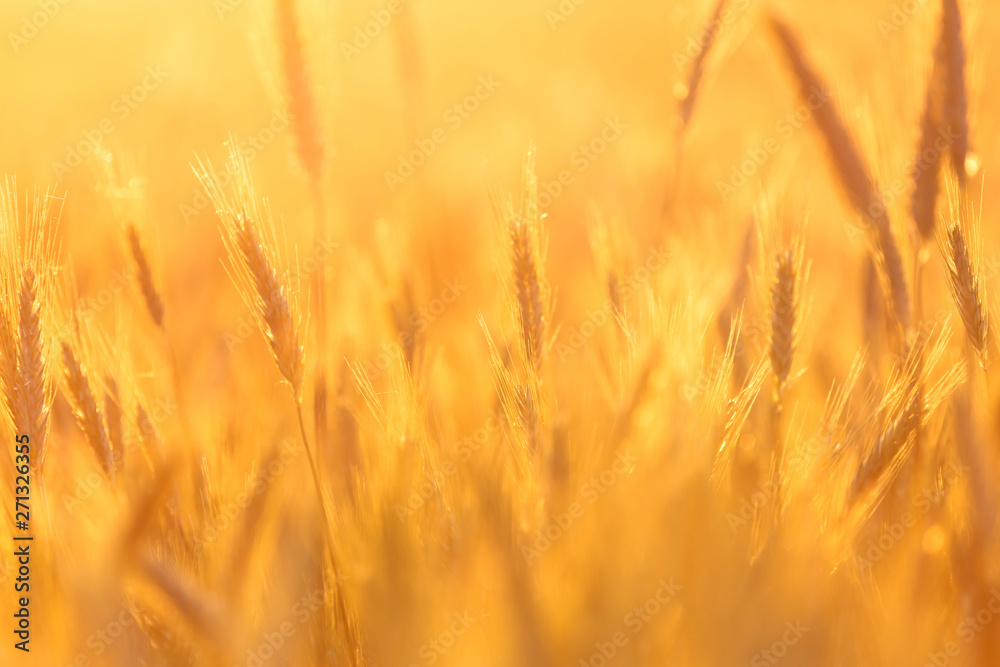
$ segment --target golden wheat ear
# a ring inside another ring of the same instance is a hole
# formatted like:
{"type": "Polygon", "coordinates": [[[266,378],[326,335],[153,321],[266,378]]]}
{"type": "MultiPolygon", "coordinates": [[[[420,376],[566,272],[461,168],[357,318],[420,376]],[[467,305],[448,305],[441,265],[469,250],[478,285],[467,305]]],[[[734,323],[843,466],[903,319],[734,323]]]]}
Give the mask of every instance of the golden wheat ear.
{"type": "Polygon", "coordinates": [[[897,322],[904,329],[909,327],[911,320],[910,293],[906,278],[907,273],[897,239],[894,235],[887,209],[874,179],[854,139],[836,108],[829,88],[808,59],[794,30],[778,17],[770,15],[769,25],[789,67],[796,78],[801,99],[810,104],[818,128],[823,138],[836,176],[851,205],[864,220],[877,262],[885,274],[885,288],[897,322]]]}
{"type": "Polygon", "coordinates": [[[278,245],[277,236],[266,201],[258,199],[251,177],[247,160],[236,150],[237,142],[231,141],[230,167],[235,185],[233,193],[226,193],[212,165],[199,161],[196,173],[220,217],[222,237],[229,263],[227,269],[241,296],[253,314],[260,330],[266,340],[281,375],[288,383],[297,402],[301,402],[304,376],[304,348],[300,342],[302,325],[297,296],[290,282],[290,273],[278,245]]]}
{"type": "MultiPolygon", "coordinates": [[[[686,128],[692,116],[705,75],[709,57],[716,42],[718,30],[711,30],[701,44],[691,63],[685,82],[678,85],[674,92],[679,101],[678,111],[679,121],[679,127],[681,132],[686,128]]],[[[717,26],[722,25],[721,16],[729,0],[718,0],[707,25],[717,26]]]]}
{"type": "Polygon", "coordinates": [[[967,335],[968,340],[978,359],[980,366],[985,370],[989,366],[991,351],[991,339],[988,302],[983,278],[982,245],[979,214],[973,210],[965,199],[962,189],[953,182],[950,186],[950,218],[939,231],[939,243],[947,271],[948,283],[967,335]]]}
{"type": "Polygon", "coordinates": [[[486,334],[494,363],[494,380],[509,422],[518,427],[524,440],[526,452],[517,452],[519,462],[534,470],[545,455],[542,451],[545,431],[545,405],[542,390],[543,365],[552,344],[553,295],[545,274],[547,239],[538,205],[538,190],[535,168],[535,153],[533,145],[526,154],[522,174],[522,193],[519,208],[515,209],[510,197],[501,193],[498,185],[494,181],[491,198],[503,245],[502,259],[499,265],[500,278],[505,287],[504,294],[518,333],[517,368],[509,369],[498,363],[499,355],[482,318],[480,324],[486,334]]]}
{"type": "Polygon", "coordinates": [[[935,62],[928,85],[924,110],[921,120],[920,133],[913,175],[913,190],[910,206],[913,218],[921,238],[926,242],[934,237],[935,214],[940,185],[941,162],[943,157],[935,146],[943,126],[942,117],[942,108],[941,75],[939,65],[935,62]]]}
{"type": "Polygon", "coordinates": [[[58,286],[57,280],[58,254],[57,234],[62,202],[50,192],[34,191],[30,210],[22,217],[17,201],[15,181],[5,180],[0,190],[0,336],[0,381],[4,396],[4,411],[18,434],[27,434],[33,446],[31,464],[39,471],[43,465],[51,411],[55,392],[55,372],[50,363],[52,342],[49,314],[58,286]],[[60,211],[52,212],[52,202],[60,202],[60,211]]]}
{"type": "Polygon", "coordinates": [[[765,317],[769,322],[768,351],[774,383],[773,395],[776,408],[779,413],[782,399],[793,378],[792,369],[800,337],[800,328],[805,316],[806,303],[803,294],[811,267],[805,258],[805,242],[806,218],[793,222],[777,209],[768,197],[762,195],[754,210],[757,244],[760,249],[761,265],[759,276],[754,276],[758,298],[765,317]]]}
{"type": "Polygon", "coordinates": [[[313,93],[313,84],[307,65],[306,50],[300,26],[296,0],[274,0],[274,20],[280,50],[282,72],[287,98],[287,104],[295,134],[297,156],[314,186],[321,182],[326,150],[322,135],[321,123],[313,93]]]}
{"type": "Polygon", "coordinates": [[[88,369],[81,363],[79,349],[75,351],[71,344],[65,341],[60,344],[64,369],[66,393],[79,426],[106,476],[110,479],[114,479],[114,462],[113,455],[105,427],[105,422],[101,414],[88,374],[88,369]]]}
{"type": "Polygon", "coordinates": [[[545,277],[544,268],[547,240],[537,206],[537,179],[535,173],[535,155],[533,147],[526,156],[523,175],[523,191],[520,211],[515,211],[509,202],[503,205],[502,214],[508,237],[511,267],[511,298],[520,334],[522,354],[532,372],[540,372],[543,359],[547,354],[550,343],[548,336],[553,306],[551,290],[545,277]]]}
{"type": "Polygon", "coordinates": [[[926,93],[925,106],[921,120],[920,137],[913,169],[914,189],[911,201],[911,210],[920,235],[925,242],[934,238],[935,214],[936,204],[940,190],[940,170],[948,157],[960,185],[964,185],[967,175],[966,161],[969,151],[968,95],[966,81],[966,51],[962,33],[963,25],[961,10],[957,0],[943,0],[939,23],[939,31],[926,93]],[[942,138],[946,141],[946,148],[938,147],[942,138]]]}
{"type": "Polygon", "coordinates": [[[128,222],[126,226],[126,238],[130,255],[135,265],[137,278],[141,294],[148,313],[156,326],[162,330],[164,326],[164,307],[160,293],[156,286],[148,256],[137,227],[134,222],[128,222]]]}
{"type": "Polygon", "coordinates": [[[943,98],[942,119],[951,139],[950,146],[951,163],[961,185],[965,184],[967,172],[966,163],[969,151],[968,91],[966,77],[966,49],[963,36],[963,20],[959,0],[943,0],[940,22],[940,37],[936,60],[940,60],[943,73],[943,98]]]}

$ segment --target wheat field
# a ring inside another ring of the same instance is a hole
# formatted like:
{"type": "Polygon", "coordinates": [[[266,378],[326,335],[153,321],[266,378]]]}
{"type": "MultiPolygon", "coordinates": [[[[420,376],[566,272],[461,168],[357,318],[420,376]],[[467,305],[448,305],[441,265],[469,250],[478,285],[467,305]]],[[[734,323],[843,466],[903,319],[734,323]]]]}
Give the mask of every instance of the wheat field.
{"type": "Polygon", "coordinates": [[[1000,96],[991,87],[1000,12],[986,0],[783,1],[779,0],[515,0],[474,4],[436,0],[5,0],[0,7],[4,103],[0,108],[0,465],[2,666],[566,666],[990,666],[1000,664],[1000,398],[995,368],[1000,204],[991,187],[1000,96]]]}

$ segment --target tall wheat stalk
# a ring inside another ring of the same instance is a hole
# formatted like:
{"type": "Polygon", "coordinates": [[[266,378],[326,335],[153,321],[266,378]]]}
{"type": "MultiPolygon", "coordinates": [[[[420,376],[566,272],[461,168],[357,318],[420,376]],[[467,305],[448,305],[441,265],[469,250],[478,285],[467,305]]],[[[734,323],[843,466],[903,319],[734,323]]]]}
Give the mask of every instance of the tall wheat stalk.
{"type": "Polygon", "coordinates": [[[949,220],[939,233],[939,241],[947,272],[948,284],[958,310],[970,344],[984,372],[990,364],[991,344],[988,303],[982,269],[982,244],[979,217],[964,199],[964,191],[953,183],[951,189],[949,220]]]}
{"type": "Polygon", "coordinates": [[[512,423],[520,424],[533,459],[542,456],[543,410],[541,390],[543,362],[551,346],[550,324],[553,310],[552,292],[544,273],[547,240],[538,207],[538,189],[533,146],[526,155],[522,175],[522,194],[519,207],[515,209],[511,199],[500,194],[496,187],[492,193],[494,210],[501,227],[505,246],[500,271],[506,290],[505,298],[511,311],[517,330],[517,346],[521,377],[517,378],[501,366],[495,366],[496,371],[509,376],[507,380],[498,379],[500,392],[504,398],[512,423]]]}
{"type": "MultiPolygon", "coordinates": [[[[316,101],[314,80],[309,67],[307,48],[300,25],[297,0],[274,0],[274,14],[281,59],[281,67],[287,102],[295,135],[296,155],[308,178],[314,206],[314,249],[318,249],[328,234],[322,183],[328,153],[318,106],[316,101]]],[[[316,336],[316,355],[313,409],[316,446],[323,449],[327,446],[329,425],[328,412],[329,395],[327,359],[327,349],[329,345],[327,291],[325,266],[321,265],[312,277],[314,297],[316,336]]]]}
{"type": "MultiPolygon", "coordinates": [[[[911,323],[910,296],[903,259],[891,225],[887,210],[874,179],[852,136],[831,99],[813,108],[814,117],[828,151],[835,173],[851,204],[866,223],[877,262],[885,274],[887,299],[892,305],[896,322],[905,330],[911,323]]],[[[809,61],[794,30],[782,20],[772,15],[769,20],[770,27],[797,81],[800,95],[804,101],[817,94],[829,95],[829,88],[809,61]]]]}
{"type": "Polygon", "coordinates": [[[967,173],[966,168],[966,160],[969,150],[968,88],[966,78],[966,51],[963,33],[963,20],[959,0],[942,0],[939,44],[936,59],[940,61],[944,74],[942,119],[946,127],[955,134],[955,139],[950,147],[951,163],[961,186],[965,185],[967,173]]]}
{"type": "Polygon", "coordinates": [[[3,389],[5,410],[17,434],[28,434],[32,445],[31,463],[36,471],[41,472],[45,458],[50,415],[55,392],[54,378],[50,360],[51,340],[43,318],[43,310],[49,307],[56,292],[55,275],[58,258],[57,230],[60,212],[52,213],[50,204],[57,199],[50,193],[35,192],[31,209],[25,218],[19,211],[15,182],[6,179],[0,190],[0,257],[3,263],[0,278],[0,359],[0,385],[3,389]]]}
{"type": "Polygon", "coordinates": [[[723,27],[722,16],[730,0],[718,0],[707,24],[711,28],[705,38],[701,40],[695,55],[692,59],[684,82],[678,82],[673,93],[678,100],[677,117],[677,131],[675,135],[673,174],[661,206],[661,216],[669,210],[677,195],[683,166],[684,149],[688,138],[688,128],[705,80],[711,54],[716,44],[719,32],[723,27]]]}
{"type": "Polygon", "coordinates": [[[338,624],[345,637],[353,666],[364,659],[353,616],[349,613],[326,500],[314,453],[310,446],[302,411],[305,357],[300,335],[303,325],[297,298],[290,285],[288,271],[278,244],[276,231],[266,202],[258,199],[245,158],[235,149],[231,152],[229,165],[234,181],[234,192],[230,195],[226,193],[210,165],[199,160],[196,174],[216,208],[221,221],[221,230],[229,261],[228,271],[241,296],[253,313],[259,329],[267,342],[276,365],[294,400],[298,425],[306,453],[322,519],[325,550],[331,564],[338,624]]]}

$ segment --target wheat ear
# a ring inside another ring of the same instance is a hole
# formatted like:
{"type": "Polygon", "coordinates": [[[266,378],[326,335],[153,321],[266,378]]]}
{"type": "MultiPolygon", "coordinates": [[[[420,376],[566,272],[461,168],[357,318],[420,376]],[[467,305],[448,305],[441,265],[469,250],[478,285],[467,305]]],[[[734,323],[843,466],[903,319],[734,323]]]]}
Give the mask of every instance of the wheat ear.
{"type": "Polygon", "coordinates": [[[118,384],[110,374],[105,374],[105,393],[103,402],[106,430],[113,457],[113,461],[116,471],[120,473],[124,468],[124,455],[125,455],[122,414],[118,384]]]}
{"type": "Polygon", "coordinates": [[[964,326],[969,341],[976,353],[982,368],[987,368],[989,360],[989,325],[985,289],[981,276],[978,247],[962,224],[956,221],[950,224],[942,235],[942,249],[948,274],[949,285],[964,326]]]}
{"type": "Polygon", "coordinates": [[[54,383],[48,360],[49,341],[42,319],[42,306],[54,292],[54,277],[58,253],[56,238],[59,214],[50,215],[51,202],[56,198],[49,192],[42,194],[36,191],[31,209],[24,221],[20,219],[14,184],[6,180],[0,191],[0,224],[3,260],[0,305],[0,380],[4,388],[5,407],[17,433],[29,435],[34,455],[30,462],[39,471],[43,465],[51,409],[54,398],[54,383]]]}
{"type": "MultiPolygon", "coordinates": [[[[314,235],[317,246],[326,234],[326,219],[321,184],[326,152],[321,123],[314,94],[313,84],[307,64],[306,44],[301,33],[296,0],[275,0],[275,17],[286,95],[296,141],[296,153],[309,179],[313,197],[315,217],[314,235]]],[[[323,447],[327,441],[328,423],[328,397],[325,353],[328,346],[325,274],[321,267],[313,277],[317,343],[316,372],[313,406],[317,446],[323,447]]]]}
{"type": "Polygon", "coordinates": [[[305,51],[296,10],[296,0],[275,0],[275,18],[282,63],[282,68],[288,101],[288,107],[293,119],[292,123],[295,134],[297,155],[312,182],[317,183],[321,180],[325,149],[310,78],[307,68],[305,51]]]}
{"type": "Polygon", "coordinates": [[[283,378],[288,382],[297,403],[301,402],[304,373],[304,351],[300,341],[300,325],[295,297],[282,265],[277,248],[277,237],[266,204],[258,203],[246,159],[234,150],[229,161],[234,174],[235,192],[227,196],[213,169],[198,162],[201,170],[196,172],[220,216],[222,236],[229,260],[229,272],[241,295],[253,314],[283,378]]]}
{"type": "Polygon", "coordinates": [[[309,443],[302,410],[302,390],[304,375],[304,351],[299,337],[300,324],[294,294],[288,281],[288,271],[279,273],[278,268],[281,264],[276,235],[266,204],[259,202],[250,175],[247,160],[234,149],[230,156],[230,166],[234,174],[235,192],[231,196],[224,193],[215,171],[200,161],[196,173],[217,210],[222,223],[222,235],[230,263],[230,273],[241,295],[255,315],[258,326],[268,343],[279,371],[287,382],[295,402],[297,420],[318,501],[323,528],[324,544],[331,563],[338,619],[352,649],[352,665],[358,665],[364,654],[360,646],[361,633],[348,610],[326,501],[315,458],[309,443]]]}
{"type": "Polygon", "coordinates": [[[86,373],[71,345],[63,340],[61,348],[68,397],[78,424],[108,479],[114,479],[114,465],[113,456],[99,408],[86,373]]]}
{"type": "Polygon", "coordinates": [[[938,34],[922,118],[914,170],[914,189],[911,202],[911,210],[919,232],[925,243],[934,237],[936,203],[940,190],[940,171],[946,155],[950,155],[952,166],[960,184],[964,184],[966,176],[965,162],[969,144],[968,97],[965,79],[965,47],[962,35],[962,16],[957,0],[943,0],[938,34]],[[946,151],[936,146],[944,132],[947,136],[948,145],[946,151]]]}
{"type": "Polygon", "coordinates": [[[775,260],[775,279],[771,293],[771,335],[770,356],[772,369],[776,382],[776,395],[780,398],[787,385],[796,346],[798,291],[799,276],[794,255],[791,249],[779,252],[775,260]]]}
{"type": "Polygon", "coordinates": [[[148,256],[144,248],[136,224],[129,222],[126,227],[126,234],[129,251],[135,264],[140,288],[147,311],[158,328],[163,329],[164,323],[164,309],[162,300],[154,282],[148,256]]]}
{"type": "Polygon", "coordinates": [[[966,79],[966,50],[963,37],[963,23],[961,10],[958,0],[943,0],[940,24],[940,57],[944,66],[944,74],[943,123],[955,135],[950,147],[952,164],[960,184],[964,185],[966,178],[966,168],[965,163],[969,148],[968,93],[966,79]]]}
{"type": "MultiPolygon", "coordinates": [[[[823,137],[838,178],[851,204],[868,224],[876,256],[886,275],[889,301],[893,304],[893,311],[899,324],[907,329],[911,321],[910,299],[903,259],[884,203],[874,180],[854,140],[831,100],[827,100],[813,107],[814,118],[823,137]]],[[[791,27],[775,16],[770,16],[770,24],[784,55],[798,82],[800,95],[806,101],[813,95],[830,96],[828,87],[808,60],[798,38],[791,27]]]]}
{"type": "Polygon", "coordinates": [[[19,329],[18,333],[19,351],[18,360],[20,381],[18,385],[17,398],[24,429],[18,432],[30,433],[34,436],[33,440],[44,442],[44,435],[47,431],[51,402],[47,394],[49,383],[46,375],[43,336],[40,315],[39,284],[34,271],[30,268],[25,268],[22,273],[19,297],[19,329]]]}
{"type": "Polygon", "coordinates": [[[920,235],[925,242],[933,238],[934,234],[936,204],[940,188],[939,182],[941,163],[943,156],[935,145],[938,139],[942,123],[941,95],[939,66],[936,62],[926,92],[925,108],[921,120],[920,135],[913,174],[913,191],[911,199],[911,212],[920,235]]]}
{"type": "Polygon", "coordinates": [[[537,179],[535,173],[534,148],[528,151],[524,166],[522,203],[519,211],[515,211],[509,200],[499,204],[500,215],[506,226],[510,253],[512,297],[521,341],[521,349],[528,366],[534,374],[539,372],[548,347],[548,324],[552,310],[551,292],[543,272],[546,244],[546,239],[537,207],[537,179]]]}
{"type": "MultiPolygon", "coordinates": [[[[691,64],[685,83],[677,85],[676,94],[680,101],[678,111],[682,130],[686,128],[691,117],[697,101],[699,91],[704,79],[709,56],[716,41],[718,31],[712,29],[702,42],[691,64]]],[[[729,0],[718,0],[708,24],[714,26],[722,25],[721,18],[723,12],[729,0]]]]}

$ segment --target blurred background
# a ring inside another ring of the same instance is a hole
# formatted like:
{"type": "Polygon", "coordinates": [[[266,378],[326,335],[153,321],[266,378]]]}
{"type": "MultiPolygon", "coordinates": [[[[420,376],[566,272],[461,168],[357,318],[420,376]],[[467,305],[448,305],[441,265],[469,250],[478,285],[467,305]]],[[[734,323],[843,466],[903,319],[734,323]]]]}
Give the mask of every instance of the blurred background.
{"type": "MultiPolygon", "coordinates": [[[[745,219],[762,183],[792,188],[788,208],[809,204],[814,219],[808,240],[826,253],[814,266],[819,290],[865,253],[839,221],[854,219],[826,172],[821,145],[808,125],[786,139],[775,127],[800,105],[758,15],[765,2],[733,2],[733,21],[720,32],[722,46],[701,93],[677,190],[684,204],[665,220],[659,211],[673,174],[676,89],[687,78],[691,43],[705,34],[713,7],[709,2],[506,2],[461,6],[433,0],[403,0],[385,27],[368,25],[387,9],[387,2],[304,3],[316,13],[304,26],[326,111],[325,130],[332,154],[324,181],[337,240],[353,248],[371,247],[379,219],[420,231],[414,262],[444,259],[475,286],[489,282],[487,178],[491,168],[513,186],[526,147],[534,141],[542,186],[568,169],[573,181],[547,208],[552,239],[551,272],[566,286],[584,278],[585,223],[596,204],[607,218],[635,230],[647,242],[663,232],[704,235],[729,250],[719,257],[727,272],[742,243],[745,219]],[[437,127],[445,128],[447,140],[403,183],[391,187],[385,175],[437,127]],[[719,191],[737,166],[773,136],[782,146],[730,196],[719,191]],[[480,77],[491,77],[500,84],[467,118],[446,113],[476,91],[480,77]],[[609,119],[619,119],[624,129],[599,156],[580,151],[598,137],[609,119]]],[[[233,313],[213,306],[228,285],[215,258],[221,249],[212,207],[205,203],[190,165],[197,154],[222,163],[227,136],[258,140],[251,169],[294,243],[310,237],[311,199],[293,158],[293,134],[281,120],[280,73],[268,56],[267,10],[254,0],[6,1],[0,11],[8,48],[0,50],[7,100],[1,111],[2,170],[17,175],[21,187],[52,186],[65,193],[64,244],[74,255],[82,292],[103,287],[123,260],[111,252],[116,228],[86,213],[94,198],[94,159],[83,156],[82,167],[59,169],[109,119],[112,129],[101,142],[129,152],[146,180],[148,211],[158,253],[170,258],[164,290],[194,300],[178,319],[179,335],[188,339],[202,318],[232,319],[233,313]],[[163,73],[145,93],[141,88],[150,70],[163,73]]],[[[903,177],[915,143],[937,7],[931,2],[860,2],[772,4],[799,28],[818,67],[827,77],[886,184],[903,177]]],[[[971,52],[975,149],[987,174],[994,149],[991,89],[976,84],[997,58],[982,38],[971,52]]],[[[990,35],[997,19],[988,3],[975,3],[967,26],[973,35],[990,35]]],[[[574,308],[574,290],[564,290],[559,310],[574,308]]]]}
{"type": "MultiPolygon", "coordinates": [[[[626,265],[639,266],[656,247],[669,249],[670,278],[656,283],[661,297],[698,300],[698,336],[717,344],[714,317],[738,276],[745,274],[744,243],[761,190],[776,194],[791,217],[807,212],[806,246],[812,265],[809,320],[803,326],[803,352],[810,369],[798,386],[797,420],[816,419],[833,380],[843,377],[866,338],[860,311],[846,318],[842,300],[858,301],[864,292],[867,251],[854,214],[837,188],[816,129],[802,110],[791,78],[760,18],[775,10],[795,27],[885,188],[911,189],[908,169],[917,141],[939,3],[914,0],[775,1],[732,0],[681,147],[677,112],[697,43],[707,34],[714,1],[548,0],[461,3],[448,0],[302,0],[298,9],[328,157],[321,181],[334,260],[327,265],[337,327],[329,357],[371,367],[393,339],[392,308],[400,284],[408,285],[423,308],[456,283],[463,286],[456,302],[427,320],[429,413],[443,415],[431,430],[444,443],[475,431],[496,402],[478,315],[493,323],[505,312],[496,270],[497,230],[488,195],[493,178],[517,193],[525,152],[534,144],[549,250],[545,268],[556,295],[557,342],[567,342],[605,293],[590,248],[595,219],[625,241],[626,265]]],[[[191,167],[198,158],[222,167],[230,136],[240,142],[260,194],[267,197],[288,253],[304,258],[312,252],[314,200],[298,160],[275,51],[271,3],[258,0],[4,0],[0,5],[0,89],[0,172],[16,179],[19,194],[50,187],[63,200],[61,257],[71,265],[81,297],[108,332],[130,321],[138,383],[151,396],[171,393],[160,362],[146,321],[122,314],[137,304],[121,232],[122,216],[139,218],[165,302],[171,338],[194,429],[221,463],[234,442],[275,439],[294,430],[294,415],[283,408],[288,392],[268,369],[269,353],[223,266],[218,220],[191,167]],[[99,144],[132,164],[130,190],[109,196],[99,144]]],[[[970,1],[966,15],[976,200],[989,212],[1000,204],[989,183],[998,152],[998,93],[985,85],[999,65],[995,48],[1000,6],[970,1]]],[[[561,407],[570,421],[588,413],[587,401],[607,390],[572,374],[581,358],[552,356],[555,392],[574,391],[561,407]]],[[[1000,269],[997,228],[987,216],[982,227],[991,279],[1000,269]]],[[[928,302],[949,307],[942,269],[935,264],[927,277],[928,302]]],[[[359,581],[381,583],[373,554],[355,554],[359,581]]],[[[891,204],[904,237],[909,237],[908,193],[891,204]]],[[[57,438],[75,428],[68,412],[57,404],[53,428],[57,438]]],[[[552,614],[551,626],[566,635],[576,616],[552,614]]],[[[726,656],[751,657],[760,643],[742,636],[741,648],[726,656]]],[[[595,611],[584,625],[603,641],[602,615],[595,611]]],[[[579,538],[581,544],[602,542],[596,527],[579,538]]],[[[98,505],[86,509],[94,532],[100,524],[98,505]]],[[[544,583],[542,596],[552,599],[560,584],[544,583]]],[[[597,594],[580,608],[605,609],[597,594]]],[[[59,484],[70,490],[76,478],[66,473],[59,484]]],[[[818,638],[814,655],[832,655],[818,638]]],[[[586,370],[602,363],[588,354],[586,370]]]]}

